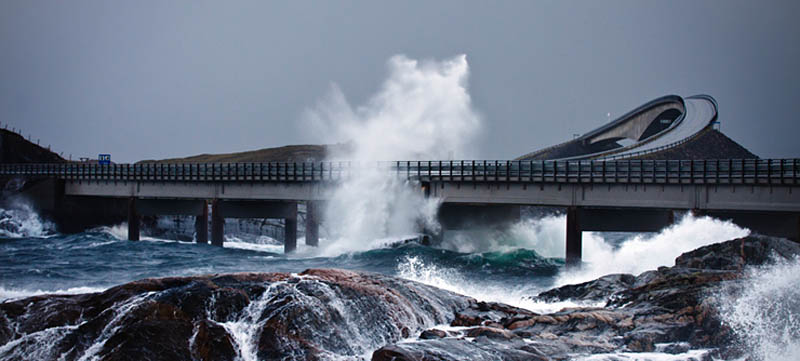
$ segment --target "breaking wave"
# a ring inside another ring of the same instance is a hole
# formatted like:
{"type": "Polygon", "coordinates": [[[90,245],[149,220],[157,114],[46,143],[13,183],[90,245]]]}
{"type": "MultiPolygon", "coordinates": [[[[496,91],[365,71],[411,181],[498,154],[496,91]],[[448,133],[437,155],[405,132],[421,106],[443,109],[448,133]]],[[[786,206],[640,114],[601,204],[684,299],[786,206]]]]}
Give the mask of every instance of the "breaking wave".
{"type": "Polygon", "coordinates": [[[11,238],[34,237],[41,238],[53,235],[55,231],[55,227],[51,222],[43,220],[28,204],[20,203],[8,209],[0,208],[0,237],[11,238]]]}
{"type": "Polygon", "coordinates": [[[800,352],[800,258],[792,261],[783,261],[774,265],[749,269],[742,290],[722,292],[720,296],[720,314],[725,323],[730,327],[738,337],[742,350],[746,350],[752,360],[766,360],[783,361],[796,360],[800,352]]]}

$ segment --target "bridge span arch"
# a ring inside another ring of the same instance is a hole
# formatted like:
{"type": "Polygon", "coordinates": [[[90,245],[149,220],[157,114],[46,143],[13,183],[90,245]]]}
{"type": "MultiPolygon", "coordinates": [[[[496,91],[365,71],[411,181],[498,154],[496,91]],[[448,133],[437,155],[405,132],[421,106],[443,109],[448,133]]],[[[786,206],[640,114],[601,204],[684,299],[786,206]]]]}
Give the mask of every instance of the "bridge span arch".
{"type": "Polygon", "coordinates": [[[666,95],[650,101],[614,120],[575,139],[530,153],[515,160],[541,160],[626,159],[678,146],[692,139],[713,124],[718,114],[718,105],[713,97],[706,95],[697,95],[684,98],[677,95],[666,95]],[[632,144],[620,144],[620,140],[628,140],[632,144]]]}
{"type": "Polygon", "coordinates": [[[629,112],[612,122],[585,134],[579,138],[584,144],[589,145],[603,141],[625,139],[639,142],[657,134],[653,129],[663,130],[669,128],[674,121],[680,121],[679,116],[685,113],[685,107],[683,99],[676,95],[668,95],[649,102],[629,112]],[[660,122],[667,119],[665,123],[660,122]]]}

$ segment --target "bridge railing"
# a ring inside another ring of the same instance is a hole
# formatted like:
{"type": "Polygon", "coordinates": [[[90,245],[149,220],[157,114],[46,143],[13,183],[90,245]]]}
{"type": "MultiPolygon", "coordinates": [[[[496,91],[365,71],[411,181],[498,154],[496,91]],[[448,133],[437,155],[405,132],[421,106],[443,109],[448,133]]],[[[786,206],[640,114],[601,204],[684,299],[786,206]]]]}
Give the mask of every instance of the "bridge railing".
{"type": "Polygon", "coordinates": [[[762,184],[793,185],[800,184],[800,161],[796,159],[725,159],[721,160],[637,160],[531,161],[500,161],[496,160],[359,162],[342,161],[306,163],[271,162],[267,163],[190,163],[168,164],[116,164],[104,165],[83,163],[39,164],[0,164],[0,176],[15,176],[75,180],[169,182],[337,182],[369,172],[381,172],[405,179],[423,181],[470,182],[561,183],[620,183],[643,184],[762,184]]]}

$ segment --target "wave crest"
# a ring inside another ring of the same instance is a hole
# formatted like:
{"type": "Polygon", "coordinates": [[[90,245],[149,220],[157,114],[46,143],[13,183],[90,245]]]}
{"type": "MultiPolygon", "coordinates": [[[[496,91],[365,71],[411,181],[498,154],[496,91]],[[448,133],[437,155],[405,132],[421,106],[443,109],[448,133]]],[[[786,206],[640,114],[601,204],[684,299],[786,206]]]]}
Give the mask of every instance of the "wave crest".
{"type": "Polygon", "coordinates": [[[0,208],[0,237],[11,238],[33,237],[40,238],[51,236],[55,233],[55,225],[48,221],[42,219],[33,209],[30,205],[23,203],[19,203],[8,209],[0,208]]]}

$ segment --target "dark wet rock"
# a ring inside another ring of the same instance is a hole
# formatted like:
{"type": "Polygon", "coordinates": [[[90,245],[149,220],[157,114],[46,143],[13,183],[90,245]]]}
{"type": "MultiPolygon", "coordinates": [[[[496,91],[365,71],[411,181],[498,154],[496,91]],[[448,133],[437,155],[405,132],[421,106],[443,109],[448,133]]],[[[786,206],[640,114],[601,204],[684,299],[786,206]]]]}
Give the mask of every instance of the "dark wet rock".
{"type": "Polygon", "coordinates": [[[673,343],[675,344],[670,344],[664,347],[661,351],[665,353],[672,354],[679,354],[684,353],[689,351],[690,349],[689,345],[684,343],[673,343]]]}
{"type": "Polygon", "coordinates": [[[423,331],[420,335],[419,338],[424,340],[427,339],[435,339],[444,338],[448,336],[447,332],[437,329],[431,329],[423,331]]]}
{"type": "Polygon", "coordinates": [[[384,347],[372,353],[372,361],[379,361],[464,360],[552,360],[532,346],[527,345],[522,341],[511,343],[505,341],[499,342],[493,339],[482,337],[471,341],[453,338],[421,341],[421,342],[397,344],[384,347]]]}
{"type": "Polygon", "coordinates": [[[205,361],[217,360],[222,361],[234,360],[237,353],[233,338],[222,326],[212,321],[206,320],[196,322],[196,333],[193,339],[190,338],[190,343],[189,347],[194,359],[205,361]]]}
{"type": "Polygon", "coordinates": [[[789,242],[784,239],[760,236],[752,236],[705,246],[683,254],[676,258],[676,267],[724,270],[741,270],[744,266],[753,265],[760,265],[773,262],[773,256],[777,259],[789,259],[800,254],[800,244],[793,242],[789,242]]]}
{"type": "Polygon", "coordinates": [[[528,359],[571,359],[578,355],[624,351],[681,353],[698,348],[712,349],[714,355],[723,355],[725,359],[741,357],[741,350],[732,349],[732,332],[722,323],[715,305],[721,288],[739,284],[744,266],[755,266],[800,256],[800,245],[786,240],[752,236],[711,245],[686,253],[676,259],[676,265],[642,273],[638,276],[620,274],[607,276],[577,285],[569,285],[541,293],[537,298],[549,301],[578,300],[608,300],[605,308],[571,308],[543,315],[490,303],[470,303],[466,309],[458,310],[451,326],[470,326],[457,337],[410,342],[384,347],[374,353],[373,360],[444,360],[516,359],[520,355],[511,351],[529,352],[528,359]],[[482,353],[486,344],[492,344],[494,354],[482,353]],[[670,344],[660,351],[658,344],[670,344]]]}
{"type": "Polygon", "coordinates": [[[486,337],[492,339],[497,339],[508,340],[519,337],[511,332],[507,330],[501,328],[491,327],[476,327],[466,331],[466,337],[486,337]]]}
{"type": "Polygon", "coordinates": [[[230,360],[239,358],[244,342],[255,346],[243,351],[259,359],[328,359],[334,356],[355,357],[421,331],[433,325],[451,323],[456,311],[476,302],[469,298],[409,281],[375,274],[335,270],[309,270],[297,275],[274,273],[249,273],[141,280],[112,288],[101,293],[81,295],[58,295],[40,296],[0,303],[1,360],[43,359],[75,360],[87,356],[95,356],[104,360],[230,360]]]}
{"type": "Polygon", "coordinates": [[[610,274],[592,281],[574,285],[568,285],[540,293],[540,294],[534,298],[548,302],[554,302],[570,300],[595,301],[601,301],[606,299],[613,294],[631,287],[637,277],[629,274],[610,274]]]}

